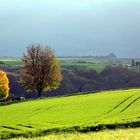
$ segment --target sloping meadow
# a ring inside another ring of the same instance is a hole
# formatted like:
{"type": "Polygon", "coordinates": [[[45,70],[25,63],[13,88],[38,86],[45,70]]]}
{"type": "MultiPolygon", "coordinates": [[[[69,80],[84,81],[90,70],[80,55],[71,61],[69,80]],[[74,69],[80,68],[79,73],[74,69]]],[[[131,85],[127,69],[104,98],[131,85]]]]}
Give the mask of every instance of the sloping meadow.
{"type": "Polygon", "coordinates": [[[0,106],[0,138],[10,138],[22,136],[25,137],[33,137],[45,135],[50,133],[67,132],[84,132],[97,131],[105,129],[112,129],[121,128],[136,127],[140,126],[140,89],[131,89],[127,90],[107,91],[96,93],[92,93],[80,95],[53,98],[41,99],[37,99],[35,100],[22,102],[4,106],[0,106]]]}

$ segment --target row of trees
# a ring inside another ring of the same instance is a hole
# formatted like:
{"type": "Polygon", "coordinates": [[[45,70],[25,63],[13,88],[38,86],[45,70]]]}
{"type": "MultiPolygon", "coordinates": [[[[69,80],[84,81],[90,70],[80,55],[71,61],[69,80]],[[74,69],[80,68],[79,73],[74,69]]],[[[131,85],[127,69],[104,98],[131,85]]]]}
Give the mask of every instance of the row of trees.
{"type": "MultiPolygon", "coordinates": [[[[45,47],[40,45],[31,45],[27,47],[27,52],[23,57],[24,67],[21,69],[20,74],[20,79],[19,81],[27,91],[34,91],[38,93],[38,97],[41,97],[41,93],[44,91],[49,91],[53,89],[57,89],[59,86],[62,79],[62,76],[60,66],[57,61],[55,54],[52,50],[52,49],[46,46],[45,47]]],[[[5,72],[1,71],[0,72],[0,98],[7,97],[9,93],[9,81],[7,77],[5,72]]]]}
{"type": "MultiPolygon", "coordinates": [[[[116,67],[107,66],[106,68],[102,70],[103,71],[99,73],[94,70],[83,68],[74,68],[70,70],[68,69],[63,69],[62,71],[63,79],[58,89],[45,93],[47,92],[43,92],[42,95],[43,96],[58,96],[62,95],[71,94],[79,92],[99,91],[102,90],[116,89],[140,87],[140,72],[137,72],[120,66],[116,67]]],[[[14,79],[18,79],[20,75],[11,73],[7,75],[10,81],[10,89],[11,95],[13,95],[15,97],[24,96],[27,98],[37,98],[37,94],[35,94],[35,92],[28,93],[22,88],[20,83],[19,83],[14,79]]]]}

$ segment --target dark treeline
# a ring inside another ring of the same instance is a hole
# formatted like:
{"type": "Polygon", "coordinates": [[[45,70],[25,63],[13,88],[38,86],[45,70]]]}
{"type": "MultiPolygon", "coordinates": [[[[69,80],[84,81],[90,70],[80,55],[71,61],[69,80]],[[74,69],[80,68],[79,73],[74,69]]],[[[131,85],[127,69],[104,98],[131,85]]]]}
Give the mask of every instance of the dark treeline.
{"type": "MultiPolygon", "coordinates": [[[[58,96],[62,95],[75,93],[80,92],[98,91],[102,90],[119,89],[125,88],[140,87],[140,72],[136,72],[128,70],[127,68],[119,67],[114,67],[108,66],[100,73],[99,73],[94,70],[87,69],[83,68],[81,68],[70,70],[64,70],[62,71],[63,75],[63,80],[60,87],[57,90],[49,92],[48,94],[42,94],[45,96],[58,96]]],[[[26,93],[20,84],[20,83],[17,82],[19,77],[18,74],[17,70],[15,75],[14,73],[13,75],[13,70],[12,73],[9,73],[10,87],[10,92],[12,96],[14,96],[13,95],[17,97],[21,96],[25,96],[27,98],[33,98],[37,97],[36,94],[30,93],[26,93]]]]}

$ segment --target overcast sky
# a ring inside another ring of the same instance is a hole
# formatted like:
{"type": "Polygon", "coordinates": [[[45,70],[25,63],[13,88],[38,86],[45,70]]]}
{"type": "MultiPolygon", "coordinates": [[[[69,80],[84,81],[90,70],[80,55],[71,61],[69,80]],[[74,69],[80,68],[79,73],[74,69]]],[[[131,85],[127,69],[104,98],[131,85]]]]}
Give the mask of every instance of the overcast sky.
{"type": "Polygon", "coordinates": [[[0,0],[0,56],[21,56],[26,50],[26,46],[31,43],[39,44],[38,43],[45,45],[46,44],[54,49],[57,55],[105,55],[109,53],[113,52],[120,57],[140,57],[140,0],[0,0]]]}

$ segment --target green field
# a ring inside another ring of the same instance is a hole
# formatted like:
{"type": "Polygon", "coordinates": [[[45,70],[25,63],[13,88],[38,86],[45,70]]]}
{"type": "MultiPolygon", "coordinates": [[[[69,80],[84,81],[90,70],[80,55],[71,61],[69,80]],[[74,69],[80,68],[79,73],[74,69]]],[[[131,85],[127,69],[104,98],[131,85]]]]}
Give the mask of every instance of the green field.
{"type": "Polygon", "coordinates": [[[12,104],[10,105],[0,106],[0,138],[4,138],[20,136],[28,137],[33,136],[33,137],[40,136],[50,133],[67,132],[83,132],[96,131],[106,129],[124,128],[131,127],[136,127],[140,126],[140,89],[132,89],[128,90],[108,91],[93,94],[87,94],[71,96],[44,99],[40,99],[18,103],[12,104]]]}
{"type": "Polygon", "coordinates": [[[4,63],[0,65],[6,66],[9,66],[13,68],[17,68],[23,66],[22,60],[18,59],[0,59],[0,62],[4,63]]]}
{"type": "MultiPolygon", "coordinates": [[[[58,60],[62,68],[70,69],[73,68],[85,68],[94,69],[99,72],[100,72],[104,69],[105,65],[103,62],[102,64],[103,60],[100,60],[92,58],[84,58],[80,57],[82,58],[58,58],[58,60]]],[[[23,66],[23,64],[21,60],[19,59],[2,59],[0,60],[2,63],[3,61],[5,66],[9,66],[13,68],[15,68],[23,66]]]]}
{"type": "MultiPolygon", "coordinates": [[[[130,66],[131,62],[131,59],[118,59],[114,60],[100,58],[96,58],[92,57],[94,58],[82,57],[58,57],[58,61],[60,64],[62,69],[66,69],[81,68],[86,68],[96,70],[97,72],[101,72],[108,64],[113,63],[112,61],[114,61],[115,64],[129,64],[130,66]]],[[[12,68],[16,68],[21,67],[23,66],[23,62],[19,59],[0,59],[0,62],[4,62],[4,65],[7,66],[11,67],[12,68]]],[[[129,67],[129,69],[133,71],[140,72],[140,68],[133,67],[135,68],[129,67]]],[[[128,68],[125,66],[124,66],[124,67],[128,68]]]]}

